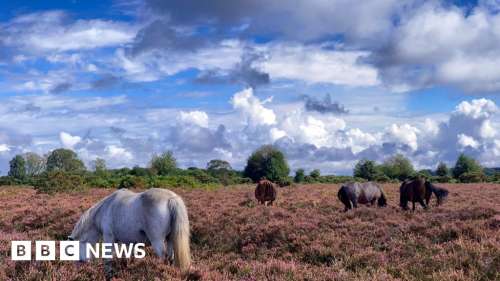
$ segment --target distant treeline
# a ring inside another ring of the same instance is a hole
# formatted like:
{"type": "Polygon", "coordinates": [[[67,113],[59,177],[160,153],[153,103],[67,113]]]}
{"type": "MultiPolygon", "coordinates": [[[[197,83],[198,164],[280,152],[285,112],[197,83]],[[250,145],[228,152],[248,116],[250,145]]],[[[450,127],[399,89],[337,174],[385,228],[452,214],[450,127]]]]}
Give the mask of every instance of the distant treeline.
{"type": "Polygon", "coordinates": [[[313,170],[307,175],[304,169],[296,170],[294,176],[290,176],[290,169],[284,154],[274,146],[268,145],[261,147],[251,154],[243,171],[234,170],[227,161],[216,159],[209,161],[205,168],[192,167],[185,169],[178,168],[176,160],[171,150],[152,157],[147,167],[136,166],[132,168],[108,169],[105,160],[98,158],[93,161],[89,170],[74,151],[62,148],[53,150],[47,155],[41,156],[32,152],[16,156],[9,162],[10,168],[7,176],[0,177],[0,185],[30,185],[42,192],[50,193],[60,191],[82,190],[89,187],[108,188],[139,188],[162,187],[207,188],[249,183],[255,182],[264,177],[283,186],[294,183],[338,183],[355,180],[362,181],[395,182],[418,176],[422,176],[437,182],[500,182],[500,171],[496,169],[483,169],[474,159],[462,154],[458,158],[454,167],[450,169],[444,163],[440,163],[435,170],[425,170],[415,171],[410,160],[399,154],[394,156],[379,164],[374,161],[363,159],[356,164],[352,176],[321,175],[320,170],[313,170]]]}

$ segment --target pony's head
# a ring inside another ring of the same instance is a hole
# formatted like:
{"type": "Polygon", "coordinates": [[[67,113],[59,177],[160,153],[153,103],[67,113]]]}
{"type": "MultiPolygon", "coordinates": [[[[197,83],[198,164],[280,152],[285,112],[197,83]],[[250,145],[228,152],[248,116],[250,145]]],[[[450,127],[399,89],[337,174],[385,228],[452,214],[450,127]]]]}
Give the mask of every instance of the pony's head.
{"type": "Polygon", "coordinates": [[[387,202],[386,198],[384,194],[382,194],[380,198],[379,196],[378,202],[377,202],[379,207],[383,207],[387,206],[387,202]]]}
{"type": "Polygon", "coordinates": [[[94,243],[98,241],[99,237],[99,233],[97,229],[94,224],[94,211],[93,207],[83,213],[79,220],[73,229],[72,233],[66,238],[71,241],[79,241],[80,245],[79,254],[80,254],[79,261],[85,261],[89,259],[86,252],[86,245],[89,243],[94,243]]]}
{"type": "Polygon", "coordinates": [[[443,204],[446,200],[449,193],[448,190],[447,190],[443,188],[435,188],[435,192],[434,192],[436,196],[437,200],[437,204],[439,205],[443,204]]]}

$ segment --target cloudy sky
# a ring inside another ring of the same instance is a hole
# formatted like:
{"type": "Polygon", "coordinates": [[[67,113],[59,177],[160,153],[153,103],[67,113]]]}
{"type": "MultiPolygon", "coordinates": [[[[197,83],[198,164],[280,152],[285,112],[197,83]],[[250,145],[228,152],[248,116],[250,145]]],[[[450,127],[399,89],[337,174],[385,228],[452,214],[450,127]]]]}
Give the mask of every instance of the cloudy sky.
{"type": "Polygon", "coordinates": [[[16,154],[32,151],[42,154],[59,147],[72,148],[87,163],[98,157],[104,158],[110,167],[146,165],[152,154],[171,149],[182,167],[195,166],[204,167],[208,160],[216,158],[227,160],[236,168],[242,168],[250,152],[263,144],[274,144],[284,150],[292,168],[321,169],[323,173],[350,174],[355,161],[365,158],[381,161],[399,152],[411,158],[417,168],[434,168],[440,160],[452,164],[461,151],[473,156],[486,166],[500,166],[500,0],[456,1],[362,0],[214,0],[210,1],[126,0],[18,1],[13,0],[0,3],[0,170],[3,175],[8,169],[8,161],[16,154]]]}

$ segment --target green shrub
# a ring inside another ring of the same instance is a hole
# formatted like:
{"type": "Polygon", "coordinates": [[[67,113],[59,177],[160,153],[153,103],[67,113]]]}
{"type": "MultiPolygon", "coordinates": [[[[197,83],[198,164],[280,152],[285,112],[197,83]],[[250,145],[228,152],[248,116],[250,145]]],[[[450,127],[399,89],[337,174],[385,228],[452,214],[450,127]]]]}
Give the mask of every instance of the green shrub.
{"type": "Polygon", "coordinates": [[[85,190],[87,187],[84,179],[82,175],[69,173],[61,171],[52,171],[50,172],[46,172],[39,176],[34,180],[34,188],[38,191],[44,193],[49,193],[71,191],[78,191],[85,190]]]}
{"type": "Polygon", "coordinates": [[[19,184],[19,182],[14,178],[10,176],[1,176],[0,179],[0,186],[15,185],[19,184]]]}
{"type": "Polygon", "coordinates": [[[436,176],[431,178],[432,183],[433,182],[444,183],[449,183],[453,181],[453,178],[451,176],[447,175],[445,176],[436,176]]]}
{"type": "Polygon", "coordinates": [[[270,145],[266,145],[253,152],[251,156],[247,159],[247,164],[244,170],[244,176],[251,178],[255,183],[263,177],[265,177],[273,182],[277,182],[281,179],[287,177],[289,173],[289,167],[283,153],[275,147],[270,145]]]}
{"type": "Polygon", "coordinates": [[[468,172],[460,175],[459,178],[460,182],[465,183],[472,183],[485,182],[487,179],[484,173],[480,172],[468,172]]]}
{"type": "Polygon", "coordinates": [[[391,182],[391,177],[390,179],[387,175],[383,174],[384,175],[379,175],[374,179],[376,182],[385,183],[391,182]]]}
{"type": "Polygon", "coordinates": [[[128,175],[122,178],[118,187],[119,188],[134,188],[143,189],[147,186],[143,177],[134,176],[130,175],[128,175]]]}

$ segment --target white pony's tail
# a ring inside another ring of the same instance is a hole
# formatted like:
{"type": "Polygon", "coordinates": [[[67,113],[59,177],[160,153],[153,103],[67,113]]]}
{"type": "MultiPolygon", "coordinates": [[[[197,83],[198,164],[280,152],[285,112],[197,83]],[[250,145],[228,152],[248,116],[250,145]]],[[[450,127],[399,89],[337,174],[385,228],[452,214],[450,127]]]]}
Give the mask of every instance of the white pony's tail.
{"type": "Polygon", "coordinates": [[[175,265],[179,267],[182,273],[184,274],[188,273],[191,264],[190,243],[190,231],[188,215],[187,210],[183,201],[180,197],[176,196],[169,200],[169,208],[171,212],[172,216],[172,220],[171,224],[172,228],[171,236],[173,244],[174,254],[174,259],[175,265]]]}

